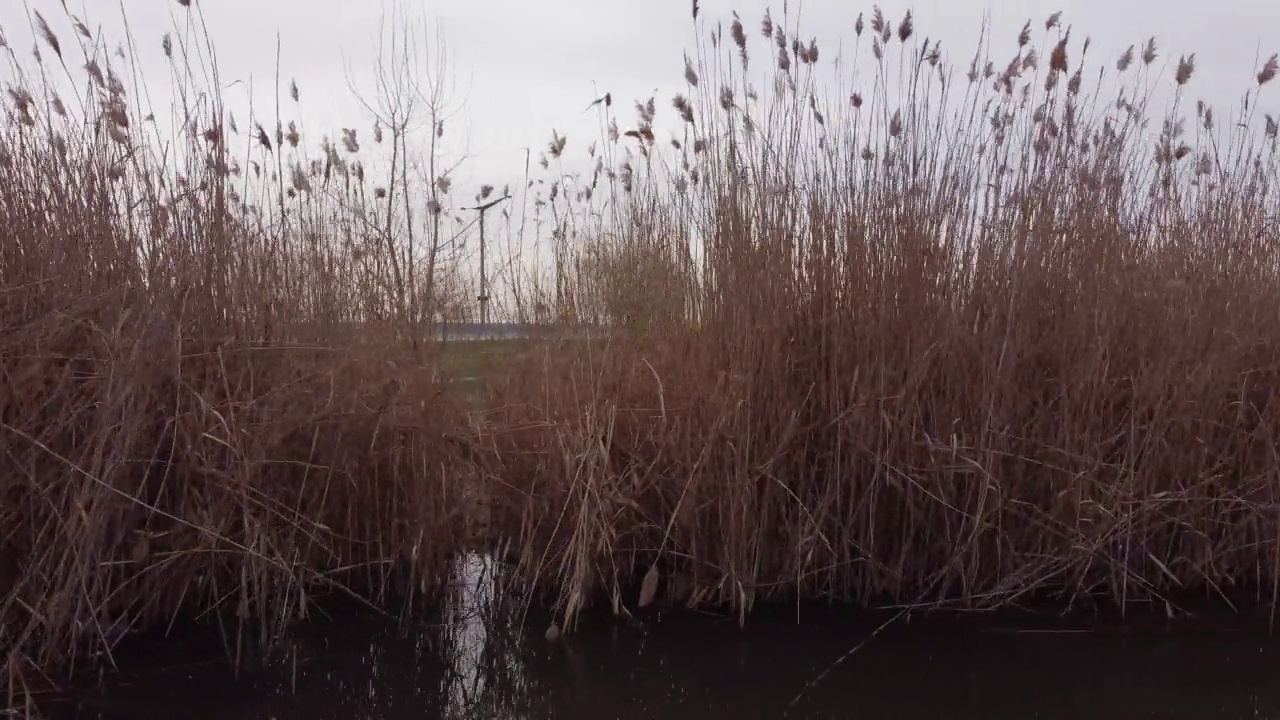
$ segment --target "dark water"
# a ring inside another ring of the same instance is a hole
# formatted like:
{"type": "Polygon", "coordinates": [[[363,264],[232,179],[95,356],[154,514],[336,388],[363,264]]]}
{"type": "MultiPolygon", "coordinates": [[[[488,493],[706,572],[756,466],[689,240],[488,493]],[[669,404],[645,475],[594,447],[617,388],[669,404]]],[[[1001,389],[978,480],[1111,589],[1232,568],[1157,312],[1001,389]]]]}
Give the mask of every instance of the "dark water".
{"type": "Polygon", "coordinates": [[[893,615],[857,616],[850,612],[808,610],[798,625],[794,616],[751,617],[743,630],[732,617],[670,612],[630,623],[591,617],[573,634],[550,643],[544,619],[518,629],[519,615],[487,607],[484,584],[460,590],[443,616],[414,625],[372,619],[319,620],[295,631],[282,652],[233,676],[218,646],[195,641],[138,647],[119,656],[120,670],[115,676],[42,704],[49,718],[259,720],[445,718],[944,718],[948,720],[1010,718],[1195,719],[1280,717],[1280,640],[1261,627],[1226,622],[1138,628],[1075,626],[994,626],[991,621],[887,620],[893,615]]]}

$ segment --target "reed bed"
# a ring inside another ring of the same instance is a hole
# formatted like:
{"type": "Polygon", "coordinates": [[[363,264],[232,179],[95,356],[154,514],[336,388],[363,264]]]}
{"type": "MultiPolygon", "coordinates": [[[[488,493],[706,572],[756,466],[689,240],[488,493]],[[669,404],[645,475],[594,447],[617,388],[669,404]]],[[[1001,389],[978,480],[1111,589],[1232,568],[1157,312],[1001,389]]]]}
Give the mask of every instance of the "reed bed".
{"type": "Polygon", "coordinates": [[[244,130],[199,84],[218,85],[192,68],[213,67],[196,9],[186,4],[185,25],[162,39],[180,90],[174,137],[163,137],[139,98],[147,89],[132,82],[127,54],[115,54],[74,15],[75,41],[58,37],[38,12],[40,72],[20,73],[6,95],[12,122],[0,134],[0,627],[12,693],[47,672],[72,669],[79,660],[109,663],[114,645],[132,632],[163,631],[196,619],[223,622],[229,652],[238,657],[246,640],[268,640],[315,609],[315,597],[339,592],[379,607],[396,597],[431,591],[447,567],[447,552],[463,532],[461,484],[449,481],[465,468],[463,448],[453,437],[466,427],[460,404],[444,393],[434,347],[415,330],[430,307],[412,281],[414,269],[393,219],[404,187],[365,177],[353,136],[308,157],[292,121],[273,139],[257,121],[244,130]],[[75,98],[57,93],[81,87],[75,98]]]}
{"type": "MultiPolygon", "coordinates": [[[[551,176],[537,202],[553,223],[554,279],[521,278],[513,306],[609,328],[585,341],[528,343],[488,364],[482,387],[452,392],[427,322],[453,301],[441,279],[461,276],[439,253],[448,175],[427,178],[427,217],[414,217],[397,104],[373,136],[392,158],[388,178],[369,178],[355,130],[310,149],[285,113],[238,128],[211,93],[183,92],[165,151],[99,41],[72,15],[85,67],[64,60],[74,48],[39,20],[48,71],[75,75],[86,90],[72,103],[29,74],[8,91],[13,123],[0,133],[0,515],[0,636],[13,682],[109,649],[127,631],[230,618],[228,648],[249,628],[268,638],[307,613],[316,594],[342,591],[378,607],[444,583],[446,557],[462,543],[491,550],[569,626],[585,606],[608,602],[622,615],[655,601],[729,607],[743,619],[757,602],[801,599],[975,609],[1041,600],[1106,602],[1175,613],[1183,599],[1207,596],[1274,612],[1280,587],[1280,463],[1276,451],[1280,293],[1274,117],[1259,111],[1278,69],[1275,55],[1256,70],[1246,110],[1224,121],[1192,98],[1194,55],[1164,75],[1155,41],[1108,60],[1096,91],[1085,49],[1054,17],[1025,29],[998,62],[986,37],[971,65],[954,68],[908,17],[891,22],[877,9],[853,25],[856,53],[836,61],[836,89],[819,81],[831,58],[782,19],[708,25],[686,61],[686,91],[665,101],[600,98],[601,136],[588,153],[595,170],[564,177],[568,138],[554,133],[543,161],[551,176]],[[1150,97],[1161,82],[1178,98],[1166,116],[1151,116],[1150,97]]],[[[204,68],[197,3],[186,32],[164,40],[183,88],[204,68]]]]}
{"type": "MultiPolygon", "coordinates": [[[[1280,585],[1280,466],[1276,451],[1280,289],[1276,118],[1268,113],[1276,55],[1254,70],[1244,108],[1226,120],[1193,99],[1195,55],[1166,62],[1154,40],[1101,60],[1054,15],[1002,43],[987,36],[969,66],[949,67],[938,44],[919,38],[911,15],[892,21],[876,9],[853,25],[834,91],[824,75],[826,53],[781,19],[711,25],[686,63],[686,91],[666,102],[643,99],[632,109],[604,98],[595,172],[566,180],[546,200],[561,207],[566,302],[619,328],[609,341],[536,358],[495,381],[486,434],[499,526],[523,539],[511,556],[526,580],[549,593],[566,624],[588,603],[609,599],[619,613],[656,599],[731,608],[742,619],[757,602],[814,599],[896,607],[984,609],[1051,602],[1060,608],[1093,602],[1176,615],[1189,599],[1252,605],[1274,617],[1280,585]]],[[[552,165],[567,151],[558,134],[547,149],[552,165]]]]}

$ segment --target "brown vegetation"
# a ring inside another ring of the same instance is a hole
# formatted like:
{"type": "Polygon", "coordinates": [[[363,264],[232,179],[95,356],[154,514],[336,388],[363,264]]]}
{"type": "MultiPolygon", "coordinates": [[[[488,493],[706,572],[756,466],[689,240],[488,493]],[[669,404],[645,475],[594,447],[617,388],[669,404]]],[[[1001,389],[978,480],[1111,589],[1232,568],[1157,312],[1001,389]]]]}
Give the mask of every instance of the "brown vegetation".
{"type": "MultiPolygon", "coordinates": [[[[433,342],[409,332],[439,311],[440,223],[415,240],[403,159],[381,186],[364,176],[354,131],[312,163],[296,147],[297,129],[240,133],[217,105],[180,108],[193,124],[175,168],[147,151],[142,122],[105,57],[90,62],[91,91],[76,111],[15,86],[9,98],[16,123],[0,137],[0,490],[3,520],[0,624],[11,670],[51,667],[112,640],[118,629],[232,611],[268,632],[306,611],[309,594],[338,587],[379,603],[393,587],[430,586],[474,507],[487,510],[485,545],[509,543],[517,573],[554,599],[565,620],[594,599],[725,603],[744,615],[758,599],[802,597],[986,608],[1044,593],[1105,598],[1122,606],[1248,588],[1270,609],[1280,589],[1280,464],[1271,394],[1280,380],[1275,119],[1249,111],[1222,124],[1184,95],[1195,61],[1161,79],[1155,43],[1106,65],[1124,94],[1104,103],[1080,85],[1084,66],[1053,16],[1035,48],[1029,24],[1007,66],[976,56],[967,76],[951,74],[939,48],[877,12],[856,24],[863,82],[827,98],[816,92],[821,53],[766,17],[760,28],[774,63],[771,87],[755,87],[749,33],[736,18],[687,64],[687,91],[670,103],[678,133],[669,146],[656,139],[657,103],[640,102],[636,127],[621,131],[612,99],[596,106],[608,128],[593,175],[553,182],[542,204],[556,211],[558,315],[627,325],[606,339],[530,348],[492,377],[475,414],[440,382],[433,342]],[[1157,134],[1146,131],[1146,99],[1157,82],[1173,83],[1180,101],[1157,134]]],[[[389,103],[382,123],[402,153],[405,106],[389,103]]],[[[1277,71],[1274,56],[1257,74],[1250,109],[1277,71]]],[[[431,177],[431,212],[438,217],[449,184],[431,177]]]]}
{"type": "Polygon", "coordinates": [[[1055,15],[1042,25],[1037,48],[1028,22],[1007,65],[975,57],[966,75],[951,73],[937,44],[916,41],[910,17],[895,25],[878,12],[857,23],[859,60],[839,66],[838,78],[862,77],[834,98],[820,93],[819,48],[766,17],[759,28],[774,64],[771,87],[754,87],[748,31],[735,17],[686,67],[687,93],[671,102],[678,134],[668,147],[654,136],[655,102],[638,103],[633,131],[607,105],[599,108],[611,132],[595,174],[564,187],[565,205],[599,203],[612,227],[575,227],[579,237],[609,238],[580,246],[581,257],[664,258],[651,274],[631,269],[612,276],[623,287],[578,315],[611,314],[610,300],[638,287],[661,308],[687,307],[678,317],[659,312],[629,335],[514,370],[493,386],[488,475],[510,486],[494,504],[497,527],[520,528],[519,571],[553,594],[566,617],[601,595],[624,607],[653,592],[651,567],[665,579],[659,596],[691,604],[723,603],[744,614],[758,599],[803,597],[933,607],[987,608],[1049,597],[1068,604],[1085,597],[1172,613],[1189,595],[1237,601],[1242,591],[1274,610],[1280,581],[1280,462],[1273,437],[1280,426],[1269,398],[1280,379],[1276,120],[1257,111],[1277,64],[1274,55],[1257,75],[1245,113],[1224,123],[1187,95],[1195,58],[1162,77],[1154,41],[1107,62],[1103,81],[1119,93],[1111,102],[1082,86],[1084,42],[1069,42],[1055,15]],[[1162,82],[1177,96],[1173,111],[1147,132],[1148,100],[1162,82]],[[645,285],[674,268],[688,273],[656,291],[645,285]]]}
{"type": "MultiPolygon", "coordinates": [[[[82,32],[89,92],[74,101],[14,85],[7,94],[13,123],[0,137],[0,583],[0,638],[12,678],[61,665],[83,652],[108,650],[126,632],[202,617],[234,616],[267,635],[309,612],[309,596],[325,592],[355,593],[375,605],[394,587],[431,587],[454,539],[461,536],[461,446],[450,439],[467,425],[435,376],[432,344],[398,331],[429,311],[391,219],[402,191],[395,177],[373,193],[359,163],[326,142],[318,165],[301,155],[294,125],[273,142],[260,127],[247,138],[216,102],[177,107],[184,134],[162,154],[155,150],[155,125],[142,116],[107,53],[82,32]]],[[[47,46],[62,55],[71,52],[41,23],[47,46]]],[[[190,66],[175,60],[175,75],[191,77],[190,66]]],[[[238,632],[228,632],[229,648],[239,648],[238,632]]]]}

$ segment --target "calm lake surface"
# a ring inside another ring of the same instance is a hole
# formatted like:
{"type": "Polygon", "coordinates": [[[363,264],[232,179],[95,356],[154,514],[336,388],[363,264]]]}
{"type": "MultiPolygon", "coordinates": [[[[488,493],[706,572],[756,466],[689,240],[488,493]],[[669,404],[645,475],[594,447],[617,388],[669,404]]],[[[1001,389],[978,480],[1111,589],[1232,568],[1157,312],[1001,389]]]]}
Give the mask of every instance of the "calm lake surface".
{"type": "Polygon", "coordinates": [[[133,646],[117,655],[120,672],[43,702],[48,718],[254,720],[449,718],[945,718],[949,720],[1009,718],[1196,718],[1280,718],[1280,638],[1269,636],[1263,623],[1238,621],[1120,624],[999,622],[988,618],[911,620],[832,609],[805,609],[798,624],[794,613],[751,616],[741,630],[734,618],[669,610],[626,623],[597,615],[585,620],[575,633],[552,642],[545,639],[546,619],[529,617],[522,631],[518,611],[495,609],[473,558],[462,574],[469,579],[437,617],[414,624],[371,618],[321,618],[300,627],[270,659],[249,660],[237,679],[214,637],[133,646]]]}

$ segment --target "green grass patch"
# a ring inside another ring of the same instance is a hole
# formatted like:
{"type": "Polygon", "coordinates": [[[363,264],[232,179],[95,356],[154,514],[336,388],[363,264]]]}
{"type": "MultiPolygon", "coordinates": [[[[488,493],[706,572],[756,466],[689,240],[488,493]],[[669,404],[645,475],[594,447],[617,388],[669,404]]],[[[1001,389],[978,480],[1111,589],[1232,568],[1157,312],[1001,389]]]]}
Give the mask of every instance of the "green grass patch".
{"type": "Polygon", "coordinates": [[[513,358],[538,345],[538,340],[521,338],[519,339],[485,340],[457,340],[444,343],[441,364],[444,376],[456,382],[476,382],[482,379],[498,365],[513,358]]]}

